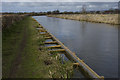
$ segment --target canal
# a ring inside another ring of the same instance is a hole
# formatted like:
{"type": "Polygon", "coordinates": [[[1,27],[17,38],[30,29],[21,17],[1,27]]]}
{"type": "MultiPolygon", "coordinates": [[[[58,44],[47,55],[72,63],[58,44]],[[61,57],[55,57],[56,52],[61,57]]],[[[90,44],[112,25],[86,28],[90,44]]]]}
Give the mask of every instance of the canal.
{"type": "Polygon", "coordinates": [[[88,65],[97,73],[101,76],[103,76],[106,78],[117,78],[118,76],[118,26],[116,25],[105,24],[101,23],[97,23],[85,22],[81,21],[69,20],[57,18],[42,16],[33,16],[33,18],[34,18],[43,26],[51,33],[61,41],[66,46],[73,52],[75,52],[77,56],[81,59],[88,65]]]}

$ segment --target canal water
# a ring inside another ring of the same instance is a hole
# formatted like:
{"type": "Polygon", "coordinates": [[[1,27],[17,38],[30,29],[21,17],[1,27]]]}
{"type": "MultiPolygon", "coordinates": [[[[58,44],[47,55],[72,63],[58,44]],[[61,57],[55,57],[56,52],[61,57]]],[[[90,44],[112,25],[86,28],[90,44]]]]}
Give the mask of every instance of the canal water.
{"type": "Polygon", "coordinates": [[[118,76],[118,27],[117,25],[113,25],[100,23],[82,22],[82,21],[69,20],[57,18],[50,17],[44,16],[33,16],[33,18],[34,18],[43,26],[51,33],[61,41],[66,46],[73,52],[75,52],[77,56],[81,59],[88,65],[97,73],[101,76],[103,76],[106,78],[117,78],[118,76]]]}

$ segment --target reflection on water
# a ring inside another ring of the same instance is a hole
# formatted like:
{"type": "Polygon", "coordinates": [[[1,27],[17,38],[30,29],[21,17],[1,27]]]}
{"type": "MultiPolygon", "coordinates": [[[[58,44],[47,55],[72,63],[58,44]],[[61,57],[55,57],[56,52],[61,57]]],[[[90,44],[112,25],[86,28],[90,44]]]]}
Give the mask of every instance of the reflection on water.
{"type": "Polygon", "coordinates": [[[114,78],[118,77],[118,30],[117,26],[107,24],[97,23],[83,22],[71,20],[67,20],[63,19],[49,17],[43,16],[35,16],[34,18],[41,24],[50,32],[54,35],[62,42],[71,50],[76,53],[77,56],[82,59],[96,72],[100,75],[109,78],[114,78]]]}

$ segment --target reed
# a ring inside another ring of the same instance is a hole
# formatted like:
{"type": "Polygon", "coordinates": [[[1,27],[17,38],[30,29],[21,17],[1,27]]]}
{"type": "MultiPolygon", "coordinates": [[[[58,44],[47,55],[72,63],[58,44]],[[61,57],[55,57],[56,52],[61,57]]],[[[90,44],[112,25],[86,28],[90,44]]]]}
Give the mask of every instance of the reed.
{"type": "Polygon", "coordinates": [[[118,14],[60,14],[58,15],[48,15],[48,17],[53,17],[67,19],[75,20],[82,21],[86,21],[90,22],[103,23],[112,24],[119,25],[120,24],[118,20],[118,14]]]}

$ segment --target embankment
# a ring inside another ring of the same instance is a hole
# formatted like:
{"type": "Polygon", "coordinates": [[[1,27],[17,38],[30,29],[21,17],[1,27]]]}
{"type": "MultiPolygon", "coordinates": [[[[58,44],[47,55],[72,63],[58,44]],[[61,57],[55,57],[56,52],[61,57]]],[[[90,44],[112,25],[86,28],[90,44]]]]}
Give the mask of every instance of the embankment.
{"type": "Polygon", "coordinates": [[[54,54],[52,55],[44,45],[45,38],[43,37],[45,36],[40,35],[40,33],[36,28],[40,26],[36,21],[34,21],[32,17],[25,17],[24,19],[18,22],[16,22],[11,26],[10,27],[3,30],[2,37],[3,37],[2,40],[2,77],[5,78],[41,78],[70,78],[70,77],[72,73],[73,66],[72,62],[66,62],[65,60],[65,64],[62,64],[61,61],[61,56],[58,54],[54,54]]]}
{"type": "Polygon", "coordinates": [[[67,19],[76,20],[81,21],[85,21],[92,22],[101,23],[114,24],[116,25],[120,24],[118,20],[118,14],[59,14],[57,15],[48,15],[48,17],[53,17],[67,19]]]}
{"type": "Polygon", "coordinates": [[[4,29],[10,26],[14,23],[19,21],[25,18],[26,15],[22,15],[14,14],[10,14],[8,15],[3,15],[1,16],[2,20],[2,29],[4,29]]]}

